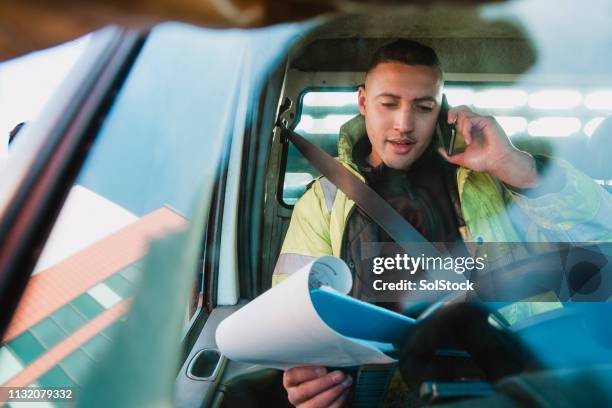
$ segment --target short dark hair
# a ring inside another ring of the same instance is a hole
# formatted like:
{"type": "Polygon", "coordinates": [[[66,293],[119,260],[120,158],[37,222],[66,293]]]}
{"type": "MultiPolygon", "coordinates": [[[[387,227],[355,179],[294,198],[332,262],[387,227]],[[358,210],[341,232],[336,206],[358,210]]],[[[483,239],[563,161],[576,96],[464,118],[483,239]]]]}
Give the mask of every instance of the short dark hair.
{"type": "Polygon", "coordinates": [[[444,74],[441,64],[435,51],[430,47],[413,40],[405,39],[398,39],[381,47],[375,52],[369,65],[366,71],[366,75],[378,65],[387,62],[397,62],[409,65],[423,65],[436,67],[439,71],[442,78],[444,74]]]}

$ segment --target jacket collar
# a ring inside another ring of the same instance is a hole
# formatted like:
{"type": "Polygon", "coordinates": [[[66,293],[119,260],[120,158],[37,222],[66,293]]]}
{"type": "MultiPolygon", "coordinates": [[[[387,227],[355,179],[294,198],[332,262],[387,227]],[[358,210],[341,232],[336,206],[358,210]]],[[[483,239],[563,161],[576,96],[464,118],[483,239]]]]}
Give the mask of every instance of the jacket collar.
{"type": "MultiPolygon", "coordinates": [[[[358,173],[361,173],[358,165],[354,162],[353,154],[355,147],[360,140],[367,137],[367,135],[364,117],[361,115],[357,115],[342,125],[339,132],[338,149],[338,155],[340,162],[353,169],[358,173]]],[[[431,147],[425,151],[423,156],[411,167],[429,165],[431,159],[443,162],[443,161],[431,147]]]]}
{"type": "Polygon", "coordinates": [[[361,139],[367,136],[364,117],[362,115],[358,115],[342,125],[339,133],[338,146],[338,155],[341,162],[358,172],[359,170],[357,165],[353,160],[353,149],[356,143],[361,139]]]}

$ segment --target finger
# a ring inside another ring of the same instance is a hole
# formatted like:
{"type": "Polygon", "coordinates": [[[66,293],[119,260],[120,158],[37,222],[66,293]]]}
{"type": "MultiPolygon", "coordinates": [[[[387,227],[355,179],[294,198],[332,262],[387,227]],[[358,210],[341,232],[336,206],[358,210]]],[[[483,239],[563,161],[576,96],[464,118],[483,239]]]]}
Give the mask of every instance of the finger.
{"type": "Polygon", "coordinates": [[[483,130],[483,134],[487,135],[488,134],[496,134],[498,135],[503,134],[505,137],[505,133],[502,128],[497,121],[494,116],[484,116],[480,118],[480,123],[476,124],[483,130]]]}
{"type": "Polygon", "coordinates": [[[472,142],[473,138],[472,137],[472,130],[473,126],[472,122],[470,118],[466,118],[460,131],[461,135],[462,135],[465,142],[468,147],[472,142]]]}
{"type": "Polygon", "coordinates": [[[470,133],[471,138],[477,137],[481,139],[478,140],[492,140],[491,137],[498,140],[500,135],[505,135],[502,130],[497,123],[494,117],[490,116],[484,116],[476,115],[471,121],[470,133]],[[475,128],[477,131],[473,132],[475,128]]]}
{"type": "Polygon", "coordinates": [[[350,393],[350,389],[346,389],[340,396],[333,401],[329,408],[338,408],[342,407],[347,400],[350,393]]]}
{"type": "Polygon", "coordinates": [[[465,153],[459,153],[455,154],[452,156],[448,156],[447,152],[442,147],[438,149],[439,154],[443,156],[445,160],[453,164],[459,165],[461,166],[463,162],[463,154],[465,153]]]}
{"type": "Polygon", "coordinates": [[[473,123],[474,118],[479,118],[478,115],[471,111],[458,111],[458,117],[456,125],[456,129],[460,132],[464,139],[467,145],[471,144],[473,139],[472,135],[473,123]]]}
{"type": "Polygon", "coordinates": [[[348,375],[345,380],[345,381],[319,394],[312,398],[304,404],[305,408],[325,407],[329,407],[331,403],[340,397],[343,392],[348,391],[352,383],[352,378],[348,375]]]}
{"type": "Polygon", "coordinates": [[[290,403],[295,405],[302,403],[324,392],[329,389],[342,383],[346,378],[345,374],[340,371],[334,371],[323,377],[304,382],[296,386],[287,388],[290,403]]]}
{"type": "Polygon", "coordinates": [[[456,123],[458,119],[458,115],[462,112],[472,112],[470,108],[466,105],[461,105],[459,106],[451,107],[448,112],[448,123],[456,123]]]}
{"type": "Polygon", "coordinates": [[[451,108],[448,112],[447,119],[447,123],[451,124],[456,123],[457,119],[457,111],[455,111],[452,109],[451,108]]]}
{"type": "Polygon", "coordinates": [[[324,367],[314,366],[304,366],[302,367],[296,367],[289,369],[284,372],[283,379],[283,385],[286,389],[290,387],[293,387],[307,381],[322,377],[326,375],[327,371],[324,367]]]}

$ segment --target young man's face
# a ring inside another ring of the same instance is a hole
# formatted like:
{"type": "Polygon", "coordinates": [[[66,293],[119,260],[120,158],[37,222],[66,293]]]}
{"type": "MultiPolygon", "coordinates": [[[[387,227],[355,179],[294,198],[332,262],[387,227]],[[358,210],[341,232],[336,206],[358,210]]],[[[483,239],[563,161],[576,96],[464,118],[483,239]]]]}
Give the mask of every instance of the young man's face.
{"type": "Polygon", "coordinates": [[[391,168],[402,170],[407,170],[423,153],[431,141],[440,108],[442,79],[437,68],[423,65],[408,65],[396,62],[386,62],[378,65],[367,74],[365,88],[359,88],[359,111],[364,115],[367,133],[372,146],[372,152],[369,158],[371,164],[376,166],[382,163],[391,168]]]}

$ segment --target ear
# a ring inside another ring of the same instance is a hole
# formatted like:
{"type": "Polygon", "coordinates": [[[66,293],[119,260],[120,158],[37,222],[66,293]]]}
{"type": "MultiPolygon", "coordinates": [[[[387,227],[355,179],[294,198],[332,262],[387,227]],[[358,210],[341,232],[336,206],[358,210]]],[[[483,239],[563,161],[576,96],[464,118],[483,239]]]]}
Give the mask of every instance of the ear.
{"type": "Polygon", "coordinates": [[[366,92],[365,87],[366,86],[362,85],[358,87],[358,105],[361,115],[365,116],[366,114],[366,109],[365,105],[366,99],[366,92]]]}

